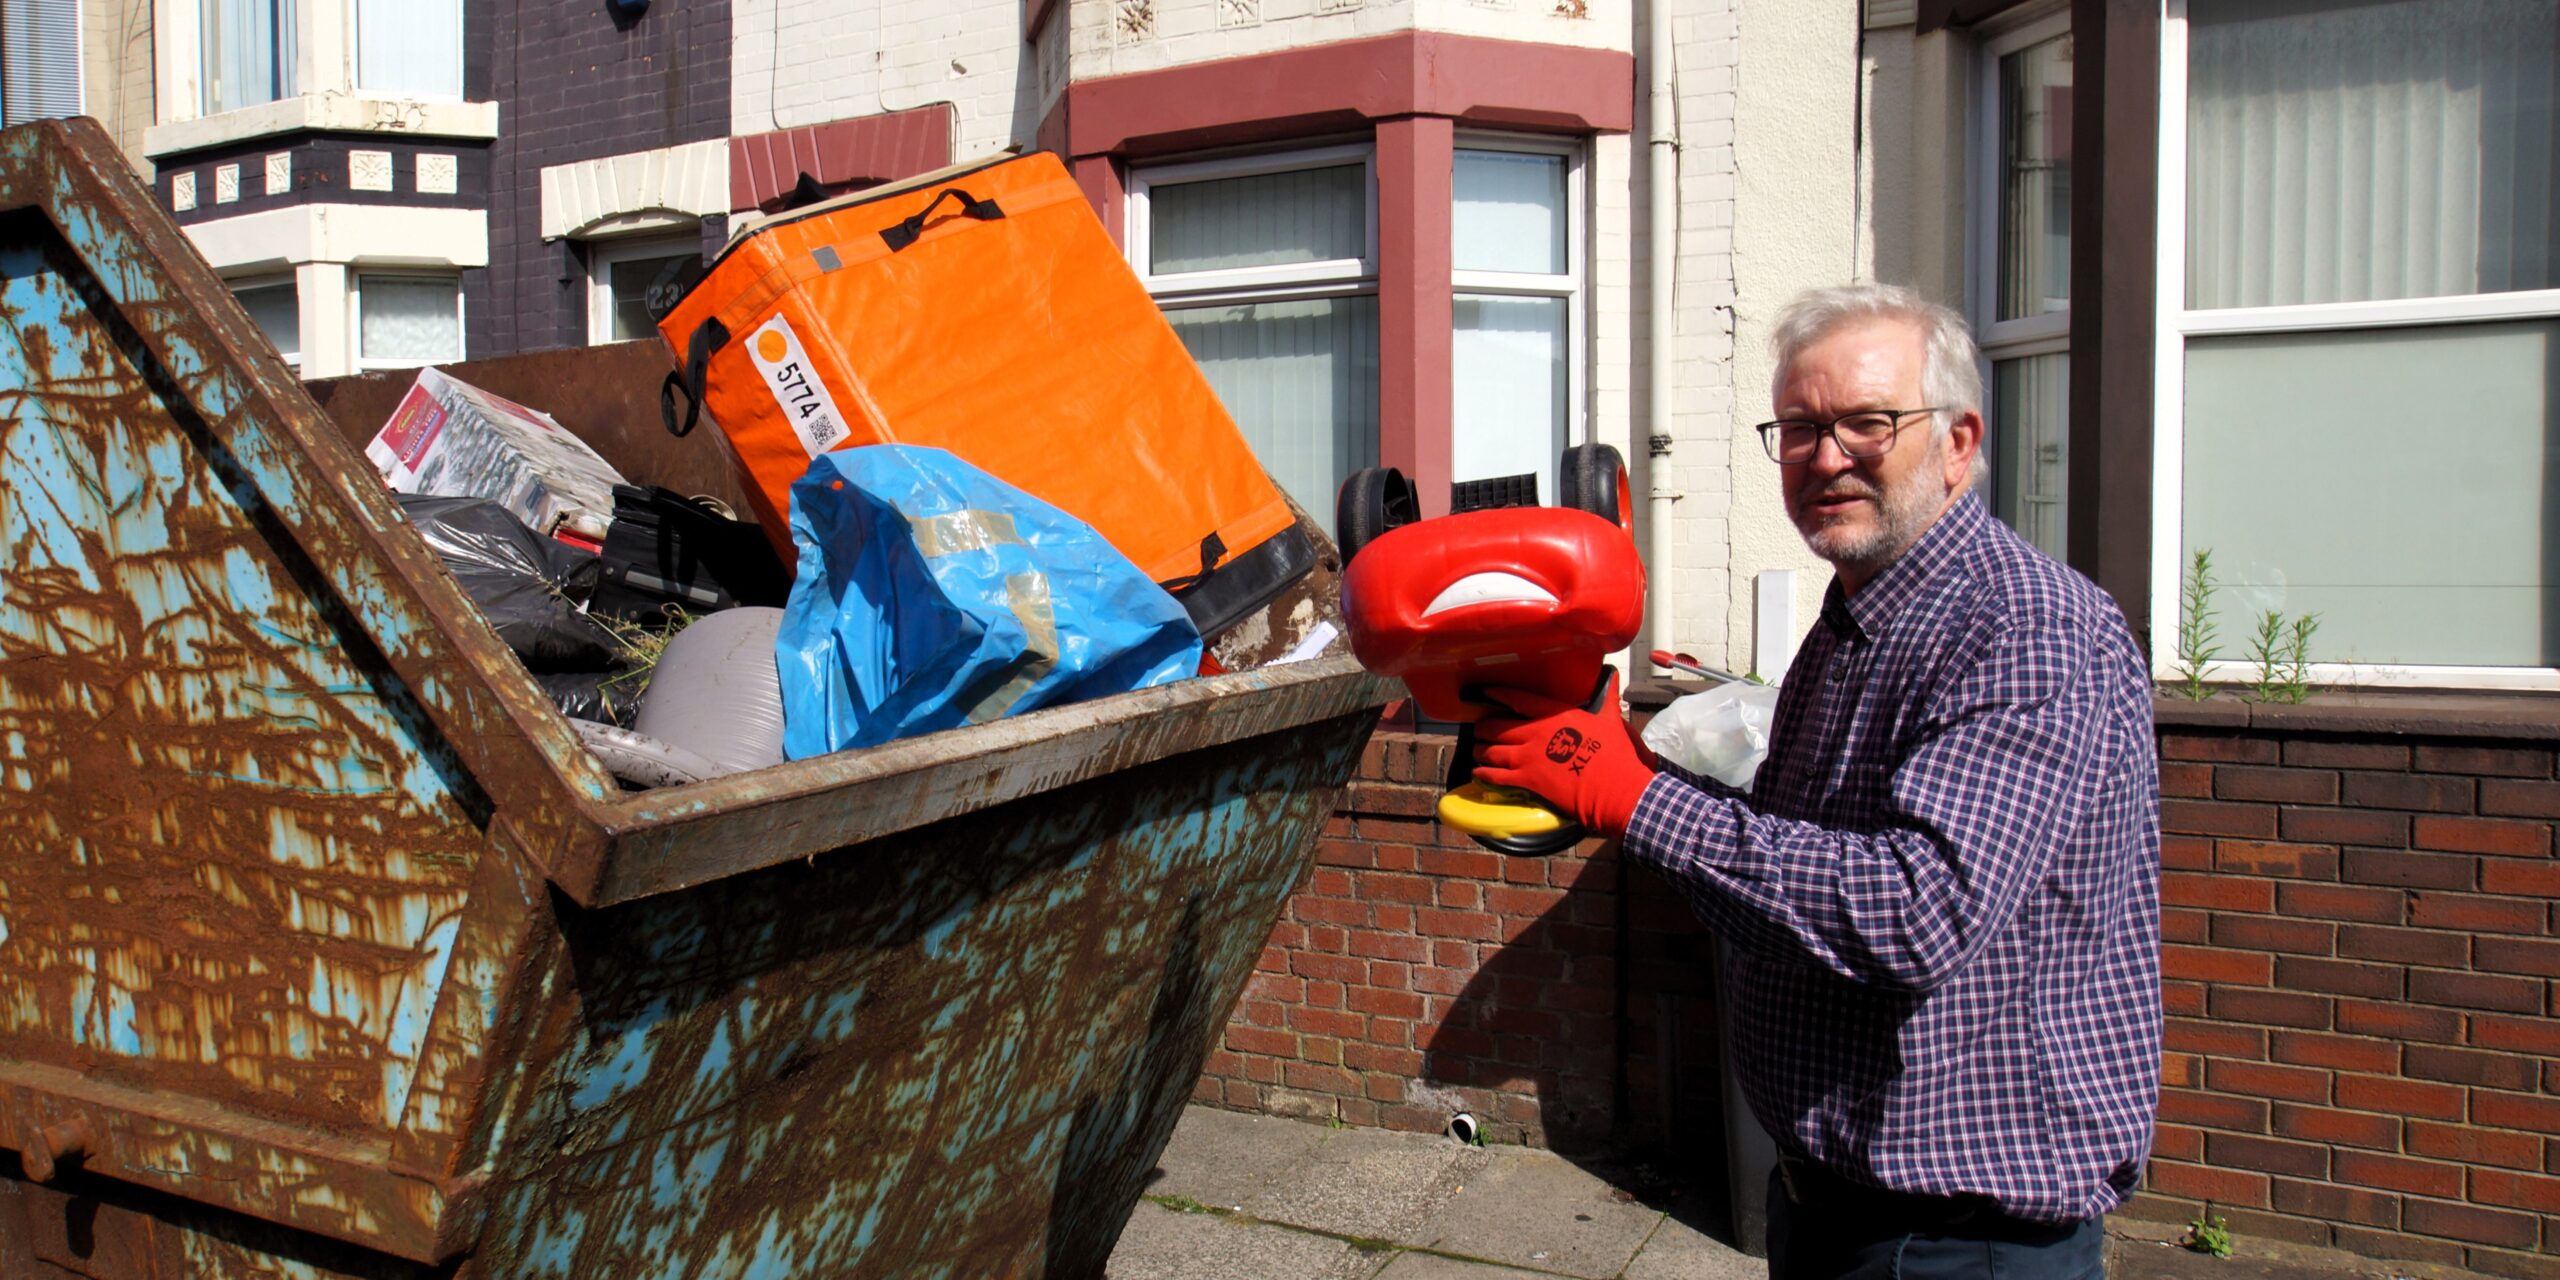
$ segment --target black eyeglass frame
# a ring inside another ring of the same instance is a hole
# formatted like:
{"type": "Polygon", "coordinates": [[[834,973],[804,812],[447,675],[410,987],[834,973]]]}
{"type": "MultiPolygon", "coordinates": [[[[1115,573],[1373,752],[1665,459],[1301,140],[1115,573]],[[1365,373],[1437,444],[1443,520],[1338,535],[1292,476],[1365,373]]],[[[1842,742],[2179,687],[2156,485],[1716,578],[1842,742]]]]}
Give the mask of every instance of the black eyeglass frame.
{"type": "Polygon", "coordinates": [[[1909,409],[1866,409],[1840,415],[1827,421],[1811,419],[1779,419],[1757,424],[1754,429],[1763,441],[1764,451],[1774,461],[1784,465],[1795,465],[1780,455],[1777,432],[1789,427],[1810,426],[1815,432],[1811,447],[1797,463],[1811,460],[1819,452],[1822,440],[1827,436],[1846,458],[1865,460],[1883,456],[1891,451],[1908,424],[1901,420],[1916,415],[1944,412],[1945,405],[1909,409]],[[1861,453],[1837,432],[1838,424],[1846,419],[1879,416],[1891,417],[1893,426],[1873,452],[1861,453]]]}

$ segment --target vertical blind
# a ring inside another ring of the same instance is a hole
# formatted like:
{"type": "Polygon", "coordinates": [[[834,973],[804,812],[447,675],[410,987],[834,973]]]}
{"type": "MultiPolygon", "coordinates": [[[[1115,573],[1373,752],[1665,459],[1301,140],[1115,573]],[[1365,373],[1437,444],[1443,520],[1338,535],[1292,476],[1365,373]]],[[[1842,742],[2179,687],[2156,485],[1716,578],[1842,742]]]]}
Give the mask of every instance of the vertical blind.
{"type": "Polygon", "coordinates": [[[1567,298],[1459,294],[1453,299],[1452,479],[1461,481],[1530,474],[1538,476],[1541,502],[1557,500],[1556,469],[1565,438],[1568,405],[1567,298]]]}
{"type": "Polygon", "coordinates": [[[2560,65],[2560,7],[2547,0],[2193,0],[2189,23],[2187,296],[2193,309],[2355,302],[2560,287],[2560,195],[2554,84],[2560,65]]]}
{"type": "Polygon", "coordinates": [[[199,35],[203,59],[202,112],[211,115],[294,95],[294,0],[201,0],[199,35]]]}
{"type": "Polygon", "coordinates": [[[1357,163],[1155,186],[1149,189],[1150,220],[1149,271],[1155,275],[1366,258],[1369,239],[1365,169],[1357,163]]]}
{"type": "Polygon", "coordinates": [[[81,112],[77,0],[7,0],[0,4],[0,125],[14,125],[42,118],[75,115],[81,112]]]}
{"type": "Polygon", "coordinates": [[[462,16],[460,0],[356,0],[358,87],[371,92],[459,99],[462,92],[462,16]]]}
{"type": "Polygon", "coordinates": [[[1456,270],[1562,275],[1568,270],[1565,211],[1566,161],[1560,155],[1465,149],[1455,152],[1453,163],[1452,257],[1456,270]]]}
{"type": "Polygon", "coordinates": [[[1166,315],[1275,482],[1329,528],[1341,480],[1378,459],[1379,364],[1376,297],[1356,296],[1170,309],[1166,315]]]}
{"type": "Polygon", "coordinates": [[[1542,502],[1556,499],[1556,466],[1569,428],[1571,272],[1567,158],[1556,154],[1467,148],[1454,152],[1452,176],[1452,270],[1502,274],[1501,287],[1522,289],[1519,295],[1461,292],[1452,299],[1452,479],[1462,481],[1535,474],[1542,502]]]}

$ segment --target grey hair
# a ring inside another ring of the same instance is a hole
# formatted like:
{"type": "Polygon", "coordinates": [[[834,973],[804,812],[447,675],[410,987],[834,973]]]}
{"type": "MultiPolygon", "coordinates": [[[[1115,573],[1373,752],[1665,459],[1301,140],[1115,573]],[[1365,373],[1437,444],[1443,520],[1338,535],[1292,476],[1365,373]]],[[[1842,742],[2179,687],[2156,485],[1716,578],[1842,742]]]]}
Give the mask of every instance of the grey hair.
{"type": "MultiPolygon", "coordinates": [[[[1924,356],[1920,382],[1923,395],[1942,410],[1933,416],[1933,437],[1943,443],[1949,436],[1955,418],[1966,412],[1980,413],[1983,396],[1979,351],[1961,314],[1903,285],[1860,284],[1810,289],[1799,294],[1780,310],[1771,341],[1779,377],[1804,349],[1848,324],[1871,319],[1901,319],[1919,328],[1924,356]]],[[[1976,453],[1970,479],[1977,486],[1988,476],[1987,448],[1976,453]]]]}

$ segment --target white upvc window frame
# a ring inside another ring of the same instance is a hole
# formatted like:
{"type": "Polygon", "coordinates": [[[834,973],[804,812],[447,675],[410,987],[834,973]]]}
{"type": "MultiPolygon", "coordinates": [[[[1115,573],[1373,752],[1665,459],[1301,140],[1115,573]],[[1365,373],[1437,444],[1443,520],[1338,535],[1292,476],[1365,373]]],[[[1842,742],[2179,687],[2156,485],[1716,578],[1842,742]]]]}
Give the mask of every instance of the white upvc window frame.
{"type": "Polygon", "coordinates": [[[702,235],[697,228],[669,233],[649,233],[587,241],[588,345],[598,345],[621,340],[612,337],[613,307],[610,285],[610,269],[618,263],[685,253],[702,256],[702,235]]]}
{"type": "Polygon", "coordinates": [[[347,266],[347,291],[346,334],[351,366],[358,372],[383,369],[415,369],[443,363],[457,363],[468,358],[467,303],[459,272],[409,267],[374,267],[359,263],[347,266]],[[414,360],[406,358],[373,358],[364,353],[362,331],[362,292],[367,279],[430,280],[454,285],[457,342],[454,354],[448,359],[414,360]]]}
{"type": "MultiPolygon", "coordinates": [[[[2162,0],[2158,233],[2151,599],[2153,666],[2156,677],[2178,677],[2178,625],[2183,569],[2183,426],[2185,346],[2190,336],[2312,332],[2560,317],[2560,289],[2443,297],[2190,311],[2186,305],[2187,87],[2188,53],[2187,0],[2162,0]]],[[[2327,662],[2311,664],[2307,676],[2313,684],[2350,688],[2392,687],[2503,690],[2560,690],[2560,668],[2327,662]]],[[[2253,663],[2222,661],[2206,665],[2206,680],[2245,683],[2258,675],[2253,663]]]]}
{"type": "Polygon", "coordinates": [[[1264,152],[1132,168],[1126,188],[1127,255],[1145,287],[1161,308],[1172,308],[1232,302],[1278,301],[1374,294],[1378,291],[1378,191],[1374,146],[1358,143],[1264,152]],[[1361,257],[1232,269],[1158,274],[1151,271],[1153,189],[1160,186],[1341,166],[1351,163],[1361,166],[1366,229],[1361,257]]]}
{"type": "MultiPolygon", "coordinates": [[[[1967,311],[1976,333],[1986,430],[1996,411],[1996,365],[2003,361],[2069,353],[2071,312],[2041,313],[2009,320],[1997,319],[2000,293],[2000,223],[2005,203],[2001,170],[2003,122],[2000,67],[2003,58],[2071,31],[2071,13],[2066,4],[2034,5],[2027,15],[2014,15],[1982,38],[1975,49],[1969,119],[1971,138],[1967,168],[1966,269],[1967,311]]],[[[1999,474],[1994,461],[1991,481],[1996,497],[2014,507],[2014,496],[2005,491],[2010,478],[1999,474]]]]}
{"type": "Polygon", "coordinates": [[[1999,294],[1999,223],[2003,202],[2001,163],[2000,62],[2004,57],[2071,31],[2069,9],[2056,8],[1981,40],[1976,55],[1972,118],[1973,142],[1969,172],[1972,216],[1967,219],[1968,289],[1986,381],[1993,361],[2068,350],[2070,312],[2048,313],[2002,321],[1996,318],[1999,294]]]}
{"type": "Polygon", "coordinates": [[[1566,306],[1566,419],[1562,432],[1567,443],[1593,443],[1589,410],[1590,344],[1588,244],[1592,222],[1587,203],[1589,148],[1580,138],[1550,138],[1494,133],[1458,132],[1452,141],[1454,151],[1496,151],[1564,157],[1566,178],[1561,215],[1565,221],[1566,271],[1561,275],[1458,270],[1451,264],[1450,295],[1475,294],[1564,299],[1566,306]]]}
{"type": "Polygon", "coordinates": [[[223,283],[237,297],[242,291],[280,287],[293,289],[296,305],[297,347],[293,352],[277,352],[285,364],[299,373],[303,362],[305,348],[309,346],[307,335],[302,335],[301,298],[302,291],[299,274],[292,270],[279,271],[264,271],[253,274],[224,278],[223,283]]]}

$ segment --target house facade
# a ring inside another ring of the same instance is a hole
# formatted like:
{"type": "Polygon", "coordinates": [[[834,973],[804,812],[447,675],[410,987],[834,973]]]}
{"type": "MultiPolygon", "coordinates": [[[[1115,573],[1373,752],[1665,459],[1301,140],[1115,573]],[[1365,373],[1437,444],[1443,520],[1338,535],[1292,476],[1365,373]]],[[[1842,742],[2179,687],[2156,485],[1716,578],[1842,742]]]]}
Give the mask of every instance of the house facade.
{"type": "MultiPolygon", "coordinates": [[[[741,221],[776,210],[804,179],[840,192],[1015,148],[1060,154],[1273,473],[1312,512],[1359,466],[1397,465],[1438,505],[1452,482],[1534,471],[1549,499],[1561,448],[1597,440],[1627,458],[1654,590],[1644,647],[1777,677],[1829,581],[1790,527],[1752,424],[1768,416],[1772,320],[1801,288],[1868,278],[1910,284],[1966,313],[1984,345],[1993,511],[2115,595],[2163,678],[2259,679],[2251,641],[2269,615],[2319,694],[2306,704],[2161,702],[2171,1054],[2150,1211],[2228,1210],[2249,1231],[2533,1275],[2559,1247],[2560,882],[2551,876],[2560,730],[2560,99],[2560,12],[2544,0],[1181,0],[633,0],[504,8],[489,0],[153,0],[0,0],[0,97],[43,115],[68,100],[28,32],[73,31],[79,109],[109,119],[177,218],[305,377],[632,338],[741,221]],[[2201,551],[2216,589],[2188,586],[2201,551]]],[[[1641,1130],[1710,1140],[1718,1099],[1682,1095],[1680,1061],[1713,1051],[1709,945],[1598,855],[1533,866],[1476,851],[1427,820],[1445,742],[1385,733],[1202,1087],[1218,1102],[1425,1128],[1468,1106],[1501,1136],[1558,1143],[1641,1130]]]]}
{"type": "Polygon", "coordinates": [[[2306,675],[2329,687],[2560,689],[2547,458],[2554,247],[2550,23],[2530,0],[2470,0],[2454,9],[2327,0],[2215,0],[2118,8],[1979,0],[1671,0],[1660,15],[1629,0],[1069,0],[935,4],[690,0],[502,11],[488,0],[313,7],[282,0],[158,0],[146,24],[97,0],[9,0],[8,22],[76,36],[80,107],[126,130],[169,206],[307,376],[632,337],[740,216],[774,208],[804,175],[839,191],[1014,147],[1060,152],[1284,485],[1319,512],[1350,469],[1396,464],[1435,502],[1452,481],[1536,471],[1549,495],[1561,447],[1596,439],[1629,459],[1657,590],[1647,642],[1738,671],[1781,672],[1827,578],[1789,529],[1750,426],[1768,398],[1768,322],[1797,288],[1855,278],[1908,282],[1965,310],[1986,343],[1995,511],[2112,591],[2173,673],[2182,572],[2209,552],[2223,677],[2241,676],[2259,619],[2311,617],[2306,675]],[[2325,448],[2332,395],[2369,421],[2325,448]],[[149,65],[152,100],[94,90],[149,65]],[[2511,466],[2413,442],[2460,437],[2511,466]],[[2405,437],[2377,422],[2438,423],[2405,437]]]}

